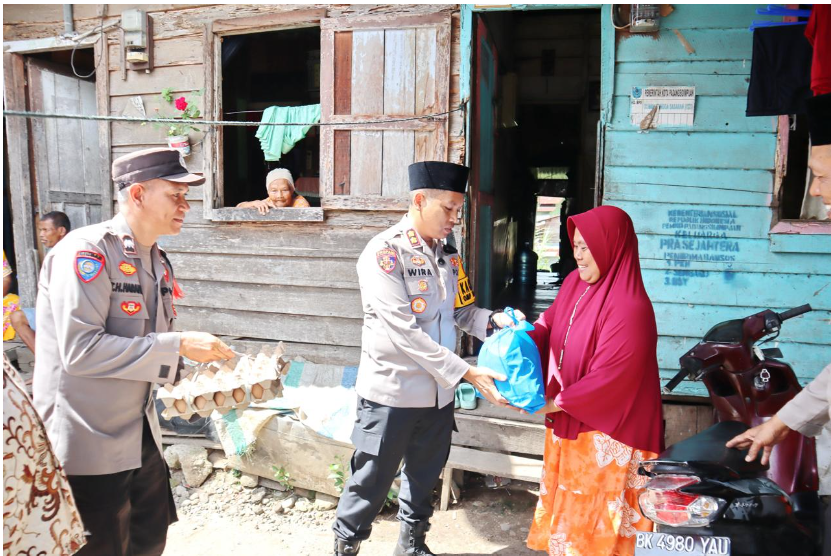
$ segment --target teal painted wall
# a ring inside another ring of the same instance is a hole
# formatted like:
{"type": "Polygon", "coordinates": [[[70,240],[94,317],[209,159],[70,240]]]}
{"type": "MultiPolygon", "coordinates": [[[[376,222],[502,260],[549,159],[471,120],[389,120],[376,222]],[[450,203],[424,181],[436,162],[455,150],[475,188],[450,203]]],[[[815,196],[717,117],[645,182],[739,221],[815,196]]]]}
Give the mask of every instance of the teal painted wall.
{"type": "MultiPolygon", "coordinates": [[[[816,311],[785,323],[778,344],[804,385],[831,361],[831,235],[770,234],[777,124],[774,117],[749,118],[744,115],[752,54],[752,33],[746,30],[753,20],[771,19],[754,13],[758,5],[674,5],[675,11],[662,21],[660,34],[617,36],[610,22],[610,5],[603,5],[602,17],[601,123],[604,127],[604,203],[622,207],[632,216],[638,234],[644,281],[655,308],[659,331],[658,357],[664,382],[678,370],[678,358],[698,341],[711,326],[724,320],[742,317],[767,308],[781,310],[809,302],[816,311]],[[672,85],[696,87],[695,125],[690,128],[664,128],[642,133],[629,123],[629,94],[632,86],[672,85]],[[688,55],[673,30],[677,28],[696,50],[688,55]],[[693,237],[710,231],[719,237],[693,237]]],[[[471,29],[475,9],[470,5],[461,5],[461,62],[460,87],[463,100],[470,97],[471,29]]],[[[675,390],[677,394],[707,395],[703,386],[685,382],[675,390]]],[[[514,5],[497,9],[551,9],[565,5],[514,5]]]]}
{"type": "MultiPolygon", "coordinates": [[[[757,6],[675,5],[675,12],[663,20],[660,35],[621,35],[604,53],[615,61],[610,116],[606,119],[603,203],[623,207],[632,217],[638,234],[644,281],[655,308],[659,331],[658,359],[664,381],[676,373],[679,356],[694,344],[715,323],[769,308],[780,310],[809,302],[816,311],[786,323],[778,344],[804,384],[831,361],[831,235],[770,234],[776,141],[776,118],[770,117],[744,117],[752,51],[752,34],[747,30],[757,6]],[[688,128],[664,128],[642,133],[629,123],[629,93],[632,86],[679,85],[696,86],[695,126],[688,128]],[[688,55],[673,30],[678,28],[696,51],[688,55]]],[[[675,392],[704,395],[703,387],[684,382],[675,392]]]]}

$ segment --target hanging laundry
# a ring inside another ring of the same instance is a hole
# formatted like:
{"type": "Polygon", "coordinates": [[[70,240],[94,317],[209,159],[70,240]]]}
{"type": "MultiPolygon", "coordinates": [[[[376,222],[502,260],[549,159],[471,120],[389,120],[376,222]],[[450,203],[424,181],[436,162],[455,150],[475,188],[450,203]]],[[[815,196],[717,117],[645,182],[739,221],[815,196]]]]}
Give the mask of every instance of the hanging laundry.
{"type": "Polygon", "coordinates": [[[806,113],[806,101],[812,96],[810,86],[812,47],[804,35],[805,28],[798,26],[757,27],[754,31],[752,60],[746,112],[747,116],[769,116],[806,113]]]}
{"type": "Polygon", "coordinates": [[[259,126],[255,135],[260,141],[266,161],[279,161],[283,154],[288,153],[298,142],[304,138],[312,125],[319,122],[321,114],[321,107],[319,103],[314,105],[296,106],[287,107],[283,106],[271,106],[263,112],[261,123],[306,123],[310,125],[263,125],[259,126]]]}
{"type": "Polygon", "coordinates": [[[806,36],[813,46],[814,50],[811,71],[811,86],[815,96],[807,101],[811,143],[814,146],[831,145],[831,6],[818,4],[813,6],[813,11],[806,30],[806,36]]]}
{"type": "Polygon", "coordinates": [[[815,96],[831,93],[831,6],[817,4],[814,8],[806,29],[805,34],[814,49],[811,70],[811,87],[815,96]]]}

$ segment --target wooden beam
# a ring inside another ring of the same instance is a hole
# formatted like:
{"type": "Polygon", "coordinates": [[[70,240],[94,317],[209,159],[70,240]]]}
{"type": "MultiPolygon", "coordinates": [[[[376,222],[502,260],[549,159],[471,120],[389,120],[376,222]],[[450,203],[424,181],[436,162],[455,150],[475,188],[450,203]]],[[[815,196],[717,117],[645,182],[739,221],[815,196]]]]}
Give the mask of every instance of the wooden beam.
{"type": "MultiPolygon", "coordinates": [[[[214,139],[214,170],[213,175],[214,181],[213,194],[211,210],[224,206],[224,127],[212,127],[208,130],[214,139]]],[[[212,40],[213,46],[212,62],[213,66],[212,86],[213,98],[213,112],[217,121],[223,119],[223,90],[222,83],[223,79],[222,58],[222,41],[215,33],[212,40]]],[[[205,88],[211,87],[211,83],[205,83],[205,88]]]]}
{"type": "Polygon", "coordinates": [[[347,130],[334,130],[334,155],[333,186],[335,195],[349,195],[351,190],[351,131],[347,130]]]}
{"type": "Polygon", "coordinates": [[[327,223],[311,226],[306,223],[229,223],[221,225],[197,226],[187,226],[179,235],[160,237],[159,244],[169,252],[186,253],[253,255],[252,259],[264,255],[324,258],[333,258],[332,253],[340,251],[340,258],[356,258],[372,237],[401,220],[401,213],[359,213],[344,211],[326,213],[327,223]],[[361,228],[361,220],[372,225],[361,228]]]}
{"type": "Polygon", "coordinates": [[[448,506],[453,473],[454,470],[461,469],[487,475],[493,475],[536,483],[540,481],[542,475],[543,465],[542,460],[498,453],[488,452],[452,445],[447,463],[443,471],[443,476],[447,479],[443,481],[440,506],[440,511],[446,511],[448,506]]]}
{"type": "Polygon", "coordinates": [[[318,207],[300,208],[295,208],[288,207],[282,208],[270,209],[269,212],[263,215],[253,208],[217,208],[213,210],[210,217],[212,221],[223,222],[323,222],[324,218],[323,209],[318,207]]]}
{"type": "MultiPolygon", "coordinates": [[[[335,54],[334,31],[321,30],[320,91],[321,115],[321,123],[328,123],[332,118],[334,111],[334,58],[335,54]]],[[[320,161],[319,165],[320,189],[322,197],[331,197],[334,193],[333,179],[334,167],[334,131],[328,124],[320,127],[320,161]]]]}
{"type": "MultiPolygon", "coordinates": [[[[19,117],[6,117],[6,131],[13,229],[19,294],[23,307],[33,307],[35,303],[38,270],[36,260],[29,149],[29,127],[27,119],[19,117]]],[[[23,56],[19,54],[4,53],[4,82],[5,108],[11,110],[26,110],[26,85],[25,68],[23,56]]]]}
{"type": "Polygon", "coordinates": [[[333,115],[329,119],[332,128],[337,129],[376,131],[381,131],[386,129],[399,131],[403,130],[422,131],[435,131],[438,126],[446,125],[447,115],[428,120],[386,121],[396,119],[411,118],[413,114],[381,114],[380,112],[375,115],[333,115]]]}
{"type": "Polygon", "coordinates": [[[220,20],[214,20],[213,25],[214,34],[229,35],[258,32],[281,29],[292,28],[309,27],[318,25],[327,15],[327,9],[314,9],[310,10],[297,10],[288,12],[220,20]]]}
{"type": "Polygon", "coordinates": [[[261,429],[253,452],[243,457],[229,456],[229,467],[270,479],[274,478],[273,466],[284,468],[291,478],[293,486],[325,493],[334,496],[340,496],[332,479],[328,479],[330,465],[339,461],[345,463],[349,461],[354,450],[351,444],[336,441],[315,433],[300,422],[287,417],[275,416],[261,429]]]}
{"type": "Polygon", "coordinates": [[[261,339],[294,342],[304,342],[357,347],[361,346],[361,332],[362,322],[360,318],[350,319],[334,317],[317,317],[231,310],[222,310],[182,307],[178,309],[179,316],[176,324],[184,330],[199,330],[218,335],[235,335],[261,339]]]}
{"type": "MultiPolygon", "coordinates": [[[[215,62],[213,56],[215,39],[211,23],[207,23],[204,28],[203,40],[204,102],[202,113],[213,119],[217,116],[214,104],[214,94],[221,95],[220,91],[215,92],[212,85],[214,81],[215,62]]],[[[215,173],[214,162],[216,155],[216,140],[217,130],[209,128],[206,131],[203,141],[204,156],[203,161],[203,171],[205,178],[203,188],[203,214],[205,219],[211,219],[214,203],[214,191],[215,173]]]]}
{"type": "Polygon", "coordinates": [[[207,438],[202,437],[184,436],[163,428],[162,429],[162,445],[185,445],[202,447],[207,449],[222,450],[221,444],[219,444],[207,438]]]}
{"type": "Polygon", "coordinates": [[[351,90],[352,88],[352,68],[353,36],[351,31],[342,31],[334,34],[334,58],[333,62],[334,74],[334,89],[332,92],[334,96],[334,114],[343,115],[351,114],[352,98],[351,90]]]}
{"type": "Polygon", "coordinates": [[[99,33],[95,33],[79,41],[63,37],[51,37],[47,38],[13,41],[5,41],[3,44],[4,53],[29,54],[65,50],[70,50],[76,47],[87,47],[97,43],[99,40],[99,33]]]}
{"type": "Polygon", "coordinates": [[[406,198],[390,198],[377,195],[363,195],[359,197],[341,197],[335,196],[326,198],[322,198],[321,202],[323,210],[385,210],[406,211],[409,206],[409,200],[406,198]]]}
{"type": "Polygon", "coordinates": [[[321,29],[326,30],[377,29],[402,29],[434,26],[448,21],[453,10],[457,9],[455,5],[448,5],[443,11],[429,14],[409,15],[403,15],[396,13],[382,15],[362,16],[343,16],[321,20],[321,29]]]}
{"type": "MultiPolygon", "coordinates": [[[[101,204],[103,195],[101,194],[93,194],[70,192],[52,190],[49,193],[49,202],[54,203],[92,204],[101,204]]],[[[102,191],[111,193],[111,188],[105,186],[102,191]]]]}
{"type": "MultiPolygon", "coordinates": [[[[287,356],[293,360],[299,357],[313,363],[325,365],[357,366],[360,360],[361,348],[353,346],[342,346],[289,342],[284,342],[287,356]]],[[[234,337],[222,337],[223,341],[236,350],[252,354],[259,353],[263,347],[276,345],[276,341],[267,341],[247,339],[242,339],[234,337]]]]}
{"type": "Polygon", "coordinates": [[[454,432],[452,442],[453,446],[464,446],[491,450],[538,455],[543,455],[546,428],[544,424],[538,423],[529,423],[464,414],[457,412],[455,416],[458,432],[454,432]]]}
{"type": "Polygon", "coordinates": [[[616,31],[613,26],[609,24],[613,5],[603,5],[600,11],[601,27],[601,71],[600,80],[601,92],[600,121],[605,124],[611,121],[613,116],[613,97],[615,73],[615,53],[616,31]]]}
{"type": "MultiPolygon", "coordinates": [[[[110,219],[113,215],[113,204],[111,166],[112,159],[111,144],[112,131],[110,121],[98,121],[100,179],[101,183],[101,215],[104,220],[110,219]]],[[[96,102],[98,115],[110,115],[110,108],[109,67],[109,47],[106,39],[95,43],[94,54],[99,60],[96,72],[95,76],[96,82],[96,102]]]]}
{"type": "Polygon", "coordinates": [[[359,290],[355,289],[349,292],[338,289],[301,286],[286,286],[249,283],[220,282],[209,280],[187,280],[179,279],[180,285],[187,294],[184,298],[176,302],[177,308],[186,306],[193,307],[209,308],[221,311],[231,304],[235,309],[247,311],[289,314],[303,314],[311,316],[353,318],[363,314],[359,290]]]}

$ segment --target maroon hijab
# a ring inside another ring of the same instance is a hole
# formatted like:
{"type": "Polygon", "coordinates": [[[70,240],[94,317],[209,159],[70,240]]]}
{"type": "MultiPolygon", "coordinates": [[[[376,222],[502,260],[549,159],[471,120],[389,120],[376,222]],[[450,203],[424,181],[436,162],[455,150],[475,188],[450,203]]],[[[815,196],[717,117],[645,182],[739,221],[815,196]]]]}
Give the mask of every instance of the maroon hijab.
{"type": "Polygon", "coordinates": [[[664,448],[662,408],[656,351],[657,332],[653,308],[642,281],[636,236],[631,219],[623,210],[612,206],[602,206],[568,219],[567,226],[572,245],[575,228],[579,229],[600,270],[601,278],[586,291],[587,285],[576,270],[567,276],[553,304],[537,321],[531,334],[540,350],[546,384],[546,394],[564,411],[546,415],[546,424],[558,437],[575,440],[580,432],[598,430],[633,448],[657,452],[664,448]],[[564,352],[562,369],[558,364],[575,303],[577,307],[564,352]]]}

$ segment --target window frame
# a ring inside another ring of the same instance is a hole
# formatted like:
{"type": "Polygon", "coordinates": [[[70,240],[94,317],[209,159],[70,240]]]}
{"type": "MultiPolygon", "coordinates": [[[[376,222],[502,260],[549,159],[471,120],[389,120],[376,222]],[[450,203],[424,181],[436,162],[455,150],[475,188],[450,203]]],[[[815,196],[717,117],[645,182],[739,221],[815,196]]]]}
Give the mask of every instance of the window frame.
{"type": "MultiPolygon", "coordinates": [[[[222,111],[222,38],[227,36],[314,27],[320,27],[327,14],[327,9],[308,9],[256,16],[214,20],[206,23],[203,36],[204,80],[204,111],[206,118],[219,121],[222,111]]],[[[322,207],[302,208],[285,208],[271,209],[267,215],[260,215],[256,209],[243,209],[222,206],[224,194],[223,155],[223,133],[217,133],[217,128],[210,128],[203,139],[205,153],[203,167],[205,182],[203,186],[203,211],[205,219],[218,222],[320,222],[324,220],[322,207]]]]}
{"type": "Polygon", "coordinates": [[[338,131],[433,131],[437,133],[433,160],[447,160],[450,145],[449,138],[450,113],[438,118],[379,124],[362,123],[369,119],[390,119],[411,117],[407,115],[351,115],[335,114],[335,32],[366,30],[413,29],[431,27],[436,29],[437,56],[434,76],[438,111],[445,112],[449,111],[451,68],[452,29],[453,7],[448,7],[429,14],[405,14],[390,16],[345,16],[324,19],[321,23],[321,122],[329,124],[321,127],[321,169],[320,174],[321,206],[326,210],[406,210],[410,200],[406,197],[392,197],[381,195],[335,193],[335,174],[340,172],[336,150],[338,131]]]}
{"type": "MultiPolygon", "coordinates": [[[[795,234],[807,236],[831,234],[831,220],[822,221],[795,219],[781,219],[781,200],[783,179],[787,171],[787,165],[790,134],[790,128],[789,115],[778,116],[776,154],[773,194],[771,204],[772,213],[771,228],[769,234],[771,238],[771,250],[792,252],[793,247],[783,247],[792,243],[783,240],[782,236],[795,234]]],[[[807,180],[811,169],[806,169],[806,187],[811,187],[807,180]]]]}

